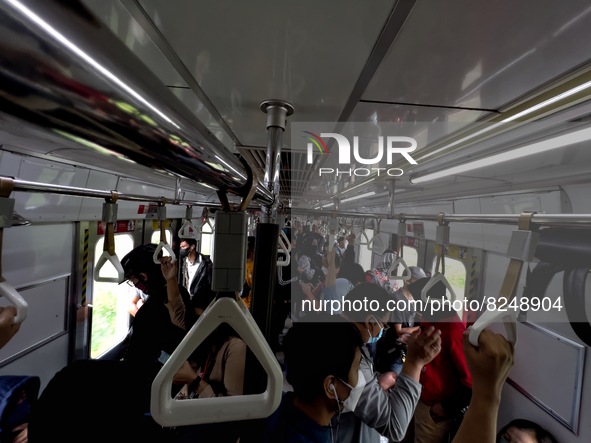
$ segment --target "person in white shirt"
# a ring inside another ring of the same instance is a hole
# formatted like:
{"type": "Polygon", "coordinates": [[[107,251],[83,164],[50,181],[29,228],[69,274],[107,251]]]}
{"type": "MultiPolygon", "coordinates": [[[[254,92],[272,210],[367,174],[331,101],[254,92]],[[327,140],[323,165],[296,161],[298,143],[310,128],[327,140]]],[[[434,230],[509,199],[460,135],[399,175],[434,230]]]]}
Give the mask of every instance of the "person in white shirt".
{"type": "Polygon", "coordinates": [[[201,315],[214,298],[216,294],[211,290],[213,263],[209,257],[200,253],[197,249],[197,241],[194,239],[182,239],[180,246],[180,257],[183,258],[183,284],[189,291],[191,298],[191,303],[197,315],[201,315]]]}

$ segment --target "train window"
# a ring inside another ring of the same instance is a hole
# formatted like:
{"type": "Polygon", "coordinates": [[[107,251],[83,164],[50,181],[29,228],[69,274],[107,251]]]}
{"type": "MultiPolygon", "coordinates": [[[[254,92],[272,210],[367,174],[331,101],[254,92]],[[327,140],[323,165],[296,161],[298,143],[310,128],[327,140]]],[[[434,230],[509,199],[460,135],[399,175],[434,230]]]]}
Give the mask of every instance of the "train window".
{"type": "MultiPolygon", "coordinates": [[[[151,243],[158,245],[160,242],[160,231],[158,230],[152,233],[151,239],[151,243]]],[[[170,230],[166,228],[165,234],[167,243],[170,245],[172,244],[172,235],[170,230]]],[[[167,255],[169,254],[165,254],[163,255],[167,255]]]]}
{"type": "MultiPolygon", "coordinates": [[[[464,300],[465,296],[466,269],[462,261],[445,256],[445,276],[456,294],[458,300],[464,300]]],[[[435,272],[436,260],[435,256],[431,270],[432,274],[435,272]]],[[[460,318],[463,314],[463,311],[458,311],[460,318]]]]}
{"type": "MultiPolygon", "coordinates": [[[[203,255],[207,255],[212,256],[213,249],[214,237],[211,227],[207,224],[202,226],[201,240],[200,251],[203,255]]],[[[210,217],[209,221],[214,227],[215,220],[210,217]]]]}
{"type": "MultiPolygon", "coordinates": [[[[403,256],[404,260],[408,267],[409,266],[418,266],[418,252],[415,248],[407,246],[403,246],[403,256]]],[[[403,271],[399,269],[400,273],[401,272],[403,271]]]]}
{"type": "MultiPolygon", "coordinates": [[[[372,257],[372,250],[367,247],[367,245],[361,245],[360,243],[359,250],[359,263],[363,268],[365,270],[372,270],[372,265],[371,261],[372,257]]],[[[371,239],[373,236],[373,230],[369,229],[364,230],[368,239],[371,239]]],[[[358,235],[360,242],[366,242],[365,238],[358,235]]]]}
{"type": "MultiPolygon", "coordinates": [[[[128,291],[130,287],[124,284],[119,286],[117,283],[99,282],[93,282],[93,306],[91,338],[91,358],[98,358],[126,337],[129,327],[129,314],[127,308],[130,298],[128,291]]],[[[128,234],[117,234],[115,238],[115,249],[120,259],[133,249],[133,237],[128,234]]],[[[104,236],[97,241],[95,248],[95,265],[103,251],[104,236]]],[[[106,265],[100,274],[109,277],[116,277],[115,270],[110,266],[106,265]]]]}
{"type": "MultiPolygon", "coordinates": [[[[407,246],[403,246],[403,258],[407,266],[418,266],[418,253],[416,249],[412,247],[407,246]]],[[[402,275],[405,269],[400,265],[399,265],[395,274],[396,275],[402,275]]]]}

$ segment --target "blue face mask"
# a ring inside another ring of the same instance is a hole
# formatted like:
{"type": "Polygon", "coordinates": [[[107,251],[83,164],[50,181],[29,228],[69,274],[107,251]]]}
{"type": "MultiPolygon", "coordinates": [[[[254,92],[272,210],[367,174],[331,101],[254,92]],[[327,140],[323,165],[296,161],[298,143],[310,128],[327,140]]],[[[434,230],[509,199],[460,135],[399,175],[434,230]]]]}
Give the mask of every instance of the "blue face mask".
{"type": "Polygon", "coordinates": [[[378,326],[380,327],[380,331],[376,337],[373,337],[371,334],[370,330],[368,328],[369,338],[367,344],[373,344],[378,342],[382,336],[383,334],[384,328],[381,327],[378,322],[378,326]]]}

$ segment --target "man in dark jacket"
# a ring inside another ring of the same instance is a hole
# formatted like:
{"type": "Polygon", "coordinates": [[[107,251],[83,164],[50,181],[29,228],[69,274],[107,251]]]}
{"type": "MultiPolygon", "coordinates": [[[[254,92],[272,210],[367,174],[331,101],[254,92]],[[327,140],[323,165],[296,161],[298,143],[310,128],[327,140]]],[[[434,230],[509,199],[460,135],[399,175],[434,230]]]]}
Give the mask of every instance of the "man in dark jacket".
{"type": "Polygon", "coordinates": [[[213,263],[209,256],[201,254],[197,249],[197,243],[195,239],[183,239],[180,244],[180,257],[184,258],[183,265],[183,284],[189,291],[191,299],[191,305],[194,309],[197,316],[201,315],[215,297],[216,293],[211,290],[213,267],[213,263]]]}

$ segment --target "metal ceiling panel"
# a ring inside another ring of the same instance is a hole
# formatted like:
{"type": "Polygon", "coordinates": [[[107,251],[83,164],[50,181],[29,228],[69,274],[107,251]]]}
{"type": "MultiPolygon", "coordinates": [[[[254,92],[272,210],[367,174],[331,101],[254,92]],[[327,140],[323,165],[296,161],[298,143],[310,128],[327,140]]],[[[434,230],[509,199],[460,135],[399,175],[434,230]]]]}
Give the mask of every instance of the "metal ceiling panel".
{"type": "Polygon", "coordinates": [[[200,121],[223,143],[226,148],[235,153],[235,148],[233,140],[230,137],[220,126],[215,118],[204,105],[202,101],[189,89],[185,88],[169,88],[187,107],[197,118],[200,121]]]}
{"type": "Polygon", "coordinates": [[[364,102],[360,102],[355,108],[348,121],[350,122],[405,123],[449,123],[458,129],[482,118],[490,113],[486,111],[470,110],[440,107],[424,106],[402,105],[384,103],[364,102]]]}
{"type": "MultiPolygon", "coordinates": [[[[171,48],[167,46],[162,47],[158,44],[165,45],[162,41],[153,39],[161,36],[148,33],[153,30],[143,28],[151,24],[139,21],[135,17],[121,0],[83,0],[86,6],[110,29],[115,33],[120,40],[136,54],[145,65],[191,109],[198,119],[202,121],[230,151],[235,152],[234,142],[226,130],[220,126],[220,121],[212,113],[213,107],[209,107],[192,90],[173,60],[168,59],[162,50],[171,48]]],[[[156,12],[152,20],[156,30],[161,20],[156,12]]]]}
{"type": "Polygon", "coordinates": [[[152,41],[127,10],[123,6],[119,0],[82,0],[82,3],[92,12],[130,49],[144,62],[165,85],[186,86],[186,84],[172,66],[165,58],[152,41]]]}
{"type": "Polygon", "coordinates": [[[183,62],[194,74],[203,90],[232,128],[242,145],[266,146],[265,116],[259,109],[260,101],[271,98],[278,98],[292,102],[296,111],[289,121],[336,121],[340,114],[370,54],[395,2],[391,0],[376,0],[369,4],[352,0],[339,1],[338,8],[333,2],[299,1],[200,2],[189,0],[177,0],[164,3],[156,0],[141,0],[140,3],[154,21],[161,24],[159,29],[183,62]]]}
{"type": "MultiPolygon", "coordinates": [[[[380,65],[375,53],[381,37],[384,53],[394,35],[384,38],[384,29],[396,0],[378,0],[368,5],[352,0],[340,1],[338,11],[333,2],[250,1],[205,2],[194,0],[172,0],[166,3],[155,0],[83,0],[165,84],[180,86],[170,89],[233,153],[235,145],[262,178],[265,168],[266,116],[258,107],[263,99],[276,98],[291,101],[296,111],[288,122],[331,122],[344,115],[348,122],[416,123],[417,134],[429,133],[430,144],[486,116],[540,86],[588,62],[591,47],[586,37],[591,24],[591,3],[578,0],[560,3],[550,0],[495,1],[475,0],[419,0],[380,65]],[[152,42],[137,12],[140,8],[151,27],[161,36],[152,42]],[[366,89],[364,71],[369,67],[378,70],[366,89]],[[197,83],[205,94],[205,106],[190,87],[197,83]],[[230,126],[230,136],[219,124],[230,126]],[[170,50],[178,59],[171,64],[170,50]],[[171,45],[163,54],[163,45],[171,45]]],[[[498,192],[535,181],[542,176],[552,179],[555,170],[564,173],[572,167],[572,180],[578,180],[590,159],[576,148],[569,148],[566,156],[558,152],[530,159],[521,159],[503,167],[486,168],[444,181],[410,185],[406,175],[397,183],[401,199],[419,201],[436,198],[443,193],[466,195],[488,187],[498,192]]],[[[303,154],[284,146],[281,153],[280,197],[310,202],[328,198],[336,189],[312,173],[303,154]]],[[[382,177],[357,194],[384,185],[382,177]]],[[[380,198],[355,202],[356,205],[376,204],[380,198]]],[[[283,140],[289,146],[291,137],[289,124],[283,140]]]]}
{"type": "Polygon", "coordinates": [[[400,124],[408,131],[413,123],[414,133],[405,132],[405,135],[421,139],[428,133],[428,142],[433,143],[438,140],[453,133],[490,114],[490,112],[449,108],[397,105],[378,103],[360,102],[355,108],[348,121],[353,122],[372,122],[377,126],[383,125],[391,129],[393,123],[400,124]]]}
{"type": "Polygon", "coordinates": [[[496,110],[545,83],[590,60],[590,46],[587,32],[591,27],[591,5],[586,1],[557,2],[553,0],[501,0],[492,2],[484,0],[455,0],[449,1],[421,0],[416,5],[403,29],[364,94],[364,100],[451,106],[496,110]]]}

